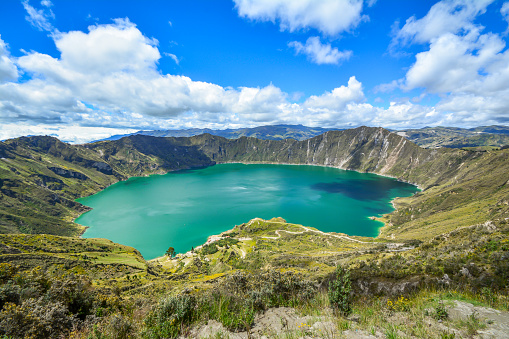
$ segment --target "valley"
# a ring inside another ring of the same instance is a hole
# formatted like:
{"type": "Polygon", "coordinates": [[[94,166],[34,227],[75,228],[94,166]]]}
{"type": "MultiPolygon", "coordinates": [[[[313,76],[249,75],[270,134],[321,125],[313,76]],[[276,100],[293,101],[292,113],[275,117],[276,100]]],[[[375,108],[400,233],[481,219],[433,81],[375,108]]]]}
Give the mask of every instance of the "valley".
{"type": "MultiPolygon", "coordinates": [[[[112,318],[131,326],[130,333],[149,331],[156,337],[179,335],[197,324],[214,320],[232,335],[249,332],[255,316],[275,307],[292,307],[302,314],[314,314],[324,321],[334,319],[334,334],[353,329],[386,335],[388,328],[383,313],[413,315],[396,328],[404,334],[439,338],[444,332],[467,336],[467,326],[447,320],[444,329],[426,309],[438,309],[443,301],[449,310],[457,299],[501,309],[507,308],[507,263],[509,224],[509,175],[506,170],[509,159],[509,149],[482,151],[455,149],[423,149],[401,136],[381,128],[360,127],[352,130],[331,131],[307,140],[263,140],[252,138],[227,139],[206,134],[188,138],[160,138],[138,135],[86,145],[70,145],[50,137],[24,137],[0,143],[1,196],[0,201],[0,256],[3,281],[25,288],[13,281],[15,274],[22,274],[29,281],[35,270],[41,270],[57,284],[68,275],[84,277],[90,283],[90,306],[83,314],[101,311],[97,329],[105,333],[114,333],[112,318]],[[130,178],[233,162],[266,164],[277,163],[327,166],[388,176],[417,185],[423,190],[411,197],[394,199],[395,211],[380,218],[385,224],[377,238],[320,232],[307,226],[288,223],[282,218],[249,220],[220,235],[220,239],[173,258],[166,256],[146,262],[137,250],[102,239],[79,239],[84,229],[71,221],[88,209],[74,200],[95,193],[116,182],[130,178]],[[327,288],[337,265],[348,268],[355,297],[351,307],[361,320],[352,320],[317,311],[328,312],[327,288]],[[162,317],[164,307],[173,309],[181,304],[189,318],[180,318],[178,326],[162,317]],[[136,318],[129,310],[143,304],[143,316],[136,318]],[[394,304],[400,296],[409,299],[396,308],[387,306],[389,301],[394,304]],[[190,309],[200,309],[208,305],[213,308],[194,313],[190,309]],[[376,317],[364,317],[365,312],[375,312],[376,317]],[[431,320],[432,326],[418,327],[431,320]]],[[[15,308],[2,311],[0,323],[10,314],[23,311],[15,308]]],[[[42,297],[39,292],[20,298],[20,306],[31,297],[42,297]]]]}

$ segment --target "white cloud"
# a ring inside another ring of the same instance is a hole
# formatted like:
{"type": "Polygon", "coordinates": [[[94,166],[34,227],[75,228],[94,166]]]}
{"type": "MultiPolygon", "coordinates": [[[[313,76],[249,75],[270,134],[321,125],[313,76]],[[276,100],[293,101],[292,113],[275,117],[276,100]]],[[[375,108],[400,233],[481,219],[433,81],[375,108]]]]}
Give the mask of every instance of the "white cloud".
{"type": "MultiPolygon", "coordinates": [[[[506,49],[506,42],[499,33],[485,32],[485,28],[475,23],[475,19],[484,13],[487,7],[492,1],[485,0],[471,1],[443,1],[435,4],[423,18],[419,19],[412,17],[408,19],[402,29],[395,33],[391,49],[398,44],[415,43],[424,43],[430,47],[426,50],[417,54],[415,62],[408,70],[404,79],[395,80],[392,83],[378,86],[379,91],[392,90],[396,86],[406,90],[421,88],[427,93],[433,93],[439,95],[441,99],[434,108],[442,117],[440,123],[445,125],[470,126],[482,124],[493,124],[509,122],[509,68],[509,53],[506,49]]],[[[509,3],[504,3],[499,11],[505,16],[509,11],[509,3]]]]}
{"type": "Polygon", "coordinates": [[[408,102],[391,102],[389,108],[383,109],[378,108],[375,116],[372,122],[375,125],[382,125],[388,128],[398,128],[421,127],[428,125],[435,125],[440,124],[440,118],[442,117],[434,108],[412,104],[413,103],[406,101],[408,102]]]}
{"type": "Polygon", "coordinates": [[[17,68],[10,58],[5,42],[1,38],[0,34],[0,83],[4,81],[14,80],[18,78],[18,72],[17,68]]]}
{"type": "Polygon", "coordinates": [[[362,85],[353,75],[348,82],[348,86],[341,86],[329,92],[327,92],[320,96],[310,96],[304,103],[304,107],[313,110],[318,110],[323,109],[331,111],[340,111],[344,109],[348,103],[358,103],[364,101],[365,97],[362,89],[362,85]]]}
{"type": "MultiPolygon", "coordinates": [[[[509,2],[505,2],[502,6],[500,11],[503,17],[508,23],[509,25],[509,2]]],[[[509,31],[509,26],[508,29],[509,31]]],[[[506,32],[507,34],[507,29],[506,32]]]]}
{"type": "Polygon", "coordinates": [[[127,19],[116,19],[115,24],[90,26],[89,33],[74,31],[64,34],[59,34],[55,39],[56,46],[61,53],[61,63],[63,67],[86,74],[94,73],[104,75],[120,72],[145,72],[156,69],[158,60],[161,56],[157,48],[157,40],[147,38],[127,19]]]}
{"type": "Polygon", "coordinates": [[[287,30],[291,32],[308,28],[314,28],[327,35],[333,36],[356,27],[362,18],[361,14],[363,6],[363,0],[245,0],[234,0],[237,9],[240,16],[255,20],[277,22],[279,23],[281,30],[287,30]]]}
{"type": "Polygon", "coordinates": [[[475,26],[472,22],[478,16],[486,11],[486,7],[495,0],[444,0],[433,5],[425,17],[418,19],[414,16],[407,19],[405,25],[396,33],[393,43],[424,43],[429,42],[447,33],[456,34],[471,31],[475,26]]]}
{"type": "Polygon", "coordinates": [[[492,63],[499,61],[504,56],[500,53],[506,45],[497,35],[491,34],[479,35],[477,31],[473,31],[464,36],[460,36],[447,33],[434,40],[430,45],[430,50],[416,55],[416,61],[406,74],[406,85],[409,89],[420,87],[426,88],[428,92],[439,93],[460,92],[474,90],[478,90],[475,84],[487,78],[485,74],[492,63]]]}
{"type": "Polygon", "coordinates": [[[53,27],[49,20],[55,17],[51,9],[47,9],[53,4],[49,1],[42,1],[41,4],[46,8],[38,10],[29,4],[29,0],[22,1],[23,6],[27,13],[26,20],[31,24],[38,29],[42,31],[46,31],[50,32],[53,31],[53,27]]]}
{"type": "Polygon", "coordinates": [[[332,48],[331,44],[322,44],[319,37],[311,37],[307,39],[305,46],[301,42],[294,41],[290,42],[287,46],[294,48],[297,54],[304,54],[313,62],[320,65],[323,64],[338,64],[344,60],[348,60],[352,56],[352,51],[344,51],[340,52],[337,48],[332,48]]]}
{"type": "Polygon", "coordinates": [[[135,117],[143,116],[153,126],[157,126],[156,119],[174,119],[190,112],[202,114],[204,120],[216,115],[225,114],[246,116],[242,120],[249,120],[249,115],[256,114],[258,120],[264,115],[277,114],[279,105],[286,102],[286,94],[272,84],[262,88],[226,88],[210,83],[194,81],[185,76],[163,75],[156,69],[160,56],[155,40],[147,38],[128,20],[117,20],[114,24],[89,27],[89,33],[77,32],[62,33],[53,36],[61,58],[54,58],[48,55],[34,52],[18,58],[17,63],[24,72],[34,75],[32,79],[22,83],[9,83],[0,85],[0,119],[4,122],[21,121],[48,122],[64,121],[101,126],[138,126],[147,124],[135,117]],[[82,105],[87,102],[90,107],[82,105]]]}
{"type": "Polygon", "coordinates": [[[47,7],[48,7],[48,8],[53,6],[53,3],[49,0],[42,0],[41,3],[42,6],[47,7]]]}
{"type": "Polygon", "coordinates": [[[44,135],[53,136],[67,142],[76,143],[83,143],[95,140],[104,139],[116,134],[127,134],[136,132],[138,130],[132,129],[122,129],[99,127],[90,127],[62,125],[40,125],[36,126],[20,123],[9,124],[3,125],[4,129],[0,130],[0,140],[4,140],[17,137],[21,135],[25,136],[30,135],[44,135]]]}
{"type": "Polygon", "coordinates": [[[176,55],[175,54],[167,53],[165,51],[164,55],[170,57],[178,66],[180,62],[180,61],[176,55]]]}
{"type": "Polygon", "coordinates": [[[509,96],[505,89],[509,87],[509,54],[500,52],[500,39],[493,35],[472,34],[461,39],[452,34],[444,35],[444,40],[436,39],[428,54],[422,54],[422,65],[429,61],[434,80],[419,71],[421,64],[416,63],[409,72],[405,86],[425,86],[439,93],[452,87],[440,74],[448,70],[439,66],[439,60],[433,57],[435,48],[445,48],[452,43],[460,59],[471,53],[470,57],[460,62],[457,67],[444,60],[453,73],[444,75],[456,79],[462,92],[443,100],[436,108],[419,105],[406,101],[393,103],[386,109],[375,107],[367,103],[361,82],[354,75],[345,84],[319,95],[312,95],[301,103],[292,102],[299,99],[270,84],[264,87],[223,87],[216,84],[192,80],[188,77],[161,73],[157,66],[161,57],[156,40],[144,36],[137,27],[125,18],[108,25],[92,25],[87,32],[64,32],[52,35],[60,55],[56,57],[32,51],[19,58],[9,56],[5,43],[0,39],[0,73],[6,80],[15,80],[19,71],[27,76],[21,81],[0,82],[0,138],[12,137],[24,134],[54,134],[66,140],[80,142],[102,138],[99,134],[123,134],[115,129],[155,129],[197,127],[204,128],[235,128],[280,123],[330,127],[353,127],[361,125],[381,125],[392,128],[421,126],[455,122],[460,125],[467,120],[467,105],[458,105],[462,99],[472,107],[478,107],[478,116],[489,122],[502,121],[509,96]]]}

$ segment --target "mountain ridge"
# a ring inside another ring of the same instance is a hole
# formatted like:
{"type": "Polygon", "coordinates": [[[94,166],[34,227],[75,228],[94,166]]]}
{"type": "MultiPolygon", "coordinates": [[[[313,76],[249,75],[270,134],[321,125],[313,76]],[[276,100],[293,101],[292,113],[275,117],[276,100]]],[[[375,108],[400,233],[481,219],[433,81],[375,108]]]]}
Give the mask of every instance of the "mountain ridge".
{"type": "MultiPolygon", "coordinates": [[[[509,144],[509,127],[493,125],[470,128],[446,127],[441,126],[431,127],[425,127],[418,129],[389,130],[397,134],[404,136],[421,147],[428,148],[444,147],[453,148],[488,146],[498,147],[509,144]]],[[[196,128],[192,129],[170,130],[141,130],[131,134],[117,135],[97,141],[117,140],[123,137],[133,135],[145,135],[163,137],[189,137],[207,133],[212,135],[221,136],[230,139],[235,139],[244,136],[267,140],[274,140],[293,139],[301,141],[311,138],[332,130],[344,130],[346,129],[334,128],[308,127],[301,125],[269,125],[250,128],[245,128],[218,130],[206,128],[202,129],[196,128]]]]}

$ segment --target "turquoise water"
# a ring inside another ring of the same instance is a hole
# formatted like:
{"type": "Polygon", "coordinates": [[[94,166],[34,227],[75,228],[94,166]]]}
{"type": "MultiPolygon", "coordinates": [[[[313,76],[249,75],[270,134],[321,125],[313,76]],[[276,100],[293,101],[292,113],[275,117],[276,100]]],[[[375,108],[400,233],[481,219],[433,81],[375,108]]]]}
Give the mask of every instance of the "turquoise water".
{"type": "Polygon", "coordinates": [[[318,166],[221,164],[206,168],[131,179],[117,183],[94,195],[77,201],[94,209],[77,218],[75,222],[89,227],[83,236],[87,238],[106,238],[119,243],[137,248],[147,260],[163,255],[168,247],[173,246],[177,252],[185,252],[205,242],[208,236],[220,233],[256,217],[267,219],[281,216],[289,222],[311,226],[326,232],[331,231],[363,236],[377,236],[381,223],[368,218],[393,211],[391,200],[396,197],[410,196],[419,190],[414,186],[381,176],[318,166]]]}

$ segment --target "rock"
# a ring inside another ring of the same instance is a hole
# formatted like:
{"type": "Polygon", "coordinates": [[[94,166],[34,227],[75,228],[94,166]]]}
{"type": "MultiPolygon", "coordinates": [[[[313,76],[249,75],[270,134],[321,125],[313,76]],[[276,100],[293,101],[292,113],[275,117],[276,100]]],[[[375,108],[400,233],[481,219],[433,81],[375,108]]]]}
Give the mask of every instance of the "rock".
{"type": "Polygon", "coordinates": [[[439,284],[446,285],[448,286],[452,280],[449,278],[448,274],[444,274],[443,278],[438,280],[439,284]]]}
{"type": "MultiPolygon", "coordinates": [[[[187,337],[188,338],[212,338],[217,337],[218,334],[222,334],[226,336],[225,337],[233,339],[243,339],[248,337],[241,334],[233,333],[229,332],[222,324],[214,320],[209,320],[207,324],[199,327],[193,328],[187,337]]],[[[179,338],[187,338],[182,336],[179,338]]]]}
{"type": "Polygon", "coordinates": [[[488,326],[486,328],[478,331],[482,338],[509,338],[509,312],[504,312],[490,308],[475,306],[469,303],[458,301],[454,301],[454,306],[448,309],[449,318],[454,321],[468,321],[473,316],[482,321],[488,326]]]}
{"type": "Polygon", "coordinates": [[[486,221],[485,223],[481,225],[487,232],[491,233],[497,230],[496,224],[495,226],[492,221],[486,221]]]}
{"type": "Polygon", "coordinates": [[[472,278],[472,276],[468,269],[465,267],[463,267],[460,271],[459,273],[468,278],[472,278]]]}
{"type": "Polygon", "coordinates": [[[343,334],[342,338],[353,339],[369,339],[386,338],[384,337],[386,336],[379,332],[376,332],[375,335],[369,334],[367,332],[360,330],[346,330],[348,331],[343,331],[342,336],[343,334]]]}
{"type": "Polygon", "coordinates": [[[80,180],[84,180],[88,179],[88,177],[82,173],[76,171],[68,170],[63,168],[57,167],[48,167],[48,169],[52,171],[56,174],[63,177],[68,178],[75,178],[80,180]]]}
{"type": "Polygon", "coordinates": [[[351,314],[351,315],[347,317],[347,320],[355,322],[360,322],[361,316],[357,314],[351,314]]]}
{"type": "Polygon", "coordinates": [[[106,163],[102,162],[95,162],[92,164],[92,168],[93,167],[98,171],[108,175],[112,175],[113,173],[113,171],[110,165],[106,163]]]}

